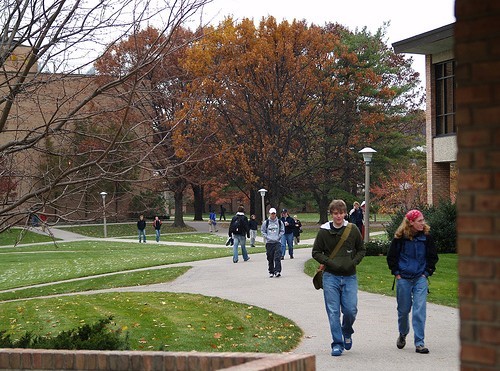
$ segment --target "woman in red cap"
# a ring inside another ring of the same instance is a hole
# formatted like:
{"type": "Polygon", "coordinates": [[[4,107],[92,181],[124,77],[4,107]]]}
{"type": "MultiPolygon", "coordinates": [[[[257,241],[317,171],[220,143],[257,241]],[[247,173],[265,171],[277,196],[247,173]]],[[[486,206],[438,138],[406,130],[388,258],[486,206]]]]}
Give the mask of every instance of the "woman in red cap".
{"type": "Polygon", "coordinates": [[[395,277],[397,302],[399,336],[396,344],[398,349],[402,349],[406,344],[406,337],[409,332],[409,313],[412,312],[412,323],[416,353],[426,354],[430,351],[425,347],[424,338],[426,315],[426,303],[428,291],[428,277],[434,273],[436,264],[438,260],[437,250],[429,233],[430,228],[425,222],[423,213],[415,209],[409,211],[396,231],[387,255],[387,262],[390,270],[395,277]]]}

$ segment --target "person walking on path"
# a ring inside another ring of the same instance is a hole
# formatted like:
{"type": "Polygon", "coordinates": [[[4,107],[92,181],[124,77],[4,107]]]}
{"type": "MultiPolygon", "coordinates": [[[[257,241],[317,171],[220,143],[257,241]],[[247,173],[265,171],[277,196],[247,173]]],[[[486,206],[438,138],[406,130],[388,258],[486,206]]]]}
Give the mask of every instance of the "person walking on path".
{"type": "Polygon", "coordinates": [[[233,238],[233,262],[238,264],[238,245],[241,245],[242,254],[244,261],[248,261],[250,258],[248,255],[246,248],[246,237],[250,238],[249,237],[249,225],[248,218],[244,215],[244,206],[239,206],[237,213],[233,217],[230,223],[228,235],[233,238]]]}
{"type": "Polygon", "coordinates": [[[146,222],[143,215],[140,215],[139,219],[137,222],[137,226],[139,239],[139,243],[141,243],[141,238],[143,242],[146,243],[146,235],[145,230],[146,226],[146,222]]]}
{"type": "Polygon", "coordinates": [[[250,243],[251,247],[255,247],[255,243],[257,235],[258,223],[254,214],[252,214],[250,220],[249,219],[250,237],[250,243]]]}
{"type": "Polygon", "coordinates": [[[312,251],[312,257],[324,268],[323,279],[324,300],[332,337],[331,350],[331,356],[340,356],[344,350],[350,350],[352,346],[353,325],[357,314],[357,297],[358,285],[356,273],[356,267],[364,257],[366,252],[360,232],[345,220],[347,209],[344,200],[333,200],[329,206],[329,212],[333,221],[323,224],[317,234],[312,251]],[[343,313],[342,325],[340,319],[340,313],[343,313]]]}
{"type": "Polygon", "coordinates": [[[426,305],[428,290],[428,277],[434,273],[436,264],[438,260],[437,250],[430,233],[430,228],[425,222],[424,217],[421,211],[415,209],[409,211],[396,231],[387,255],[387,262],[391,273],[395,276],[399,334],[396,344],[398,349],[403,349],[406,344],[406,337],[409,332],[409,313],[412,312],[412,321],[415,349],[417,353],[424,354],[429,353],[429,349],[425,347],[425,337],[426,305]]]}
{"type": "Polygon", "coordinates": [[[155,218],[153,222],[153,226],[155,230],[156,243],[160,241],[160,231],[162,223],[158,216],[155,216],[155,218]]]}
{"type": "Polygon", "coordinates": [[[300,240],[300,235],[302,232],[302,224],[297,215],[294,215],[293,217],[295,224],[295,226],[293,232],[294,238],[294,242],[295,244],[299,244],[300,240]]]}
{"type": "Polygon", "coordinates": [[[226,221],[226,217],[225,215],[226,209],[221,203],[220,208],[220,213],[219,220],[220,222],[223,218],[225,222],[226,221]]]}
{"type": "Polygon", "coordinates": [[[209,231],[210,233],[214,232],[218,232],[218,230],[216,226],[217,224],[215,211],[211,210],[209,216],[209,231]]]}
{"type": "Polygon", "coordinates": [[[353,208],[350,210],[349,215],[349,221],[357,226],[360,232],[364,231],[363,230],[363,224],[364,218],[363,211],[360,206],[359,202],[355,201],[353,204],[353,208]]]}
{"type": "Polygon", "coordinates": [[[266,242],[266,255],[268,263],[269,278],[281,276],[282,267],[281,260],[281,238],[285,231],[284,223],[276,217],[276,208],[271,208],[269,211],[269,218],[261,224],[261,232],[266,242]]]}
{"type": "Polygon", "coordinates": [[[285,233],[281,239],[281,259],[283,260],[285,256],[286,252],[286,247],[288,244],[288,249],[290,260],[294,258],[293,254],[293,250],[294,234],[293,234],[295,227],[295,222],[293,218],[288,214],[288,209],[284,208],[281,214],[281,219],[285,226],[285,233]]]}

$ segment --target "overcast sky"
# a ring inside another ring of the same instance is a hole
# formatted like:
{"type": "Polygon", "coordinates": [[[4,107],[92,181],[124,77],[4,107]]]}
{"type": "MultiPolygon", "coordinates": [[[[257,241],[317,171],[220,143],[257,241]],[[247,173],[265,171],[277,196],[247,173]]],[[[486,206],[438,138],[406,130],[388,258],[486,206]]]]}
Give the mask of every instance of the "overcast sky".
{"type": "MultiPolygon", "coordinates": [[[[203,21],[216,24],[226,16],[230,15],[237,19],[244,17],[251,18],[257,21],[271,14],[277,21],[299,19],[304,19],[309,23],[322,25],[328,22],[335,22],[345,25],[351,30],[360,29],[366,26],[370,32],[374,32],[386,22],[390,22],[387,32],[387,41],[389,46],[393,43],[448,24],[455,22],[454,7],[455,0],[329,0],[215,0],[205,7],[203,21]]],[[[421,73],[421,80],[423,80],[424,68],[424,56],[413,55],[414,61],[414,69],[421,73]]]]}

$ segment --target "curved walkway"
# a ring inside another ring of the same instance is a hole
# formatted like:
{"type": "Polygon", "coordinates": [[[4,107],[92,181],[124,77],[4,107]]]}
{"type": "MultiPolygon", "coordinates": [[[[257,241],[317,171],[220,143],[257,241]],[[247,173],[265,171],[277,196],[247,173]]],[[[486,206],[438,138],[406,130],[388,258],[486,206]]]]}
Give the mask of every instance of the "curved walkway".
{"type": "MultiPolygon", "coordinates": [[[[303,341],[292,353],[311,353],[316,355],[316,370],[327,370],[335,368],[347,368],[353,370],[459,370],[459,322],[458,309],[428,303],[427,312],[426,343],[431,353],[427,355],[416,354],[412,342],[413,332],[409,334],[406,348],[402,350],[396,349],[397,327],[397,319],[395,298],[363,292],[359,291],[358,316],[354,327],[353,348],[339,357],[331,357],[330,352],[330,341],[329,326],[324,307],[322,290],[316,291],[312,285],[311,278],[303,273],[303,266],[311,256],[311,248],[301,248],[294,251],[294,259],[284,259],[282,277],[268,279],[266,258],[264,253],[254,254],[249,250],[251,259],[247,262],[233,263],[231,257],[178,264],[193,266],[190,270],[173,282],[138,287],[122,288],[113,291],[160,291],[194,293],[218,297],[265,308],[291,319],[304,331],[303,341]]],[[[206,222],[186,222],[200,231],[207,231],[206,222]]],[[[54,230],[55,237],[64,238],[64,231],[54,230]]],[[[220,228],[219,234],[228,234],[220,228]]]]}

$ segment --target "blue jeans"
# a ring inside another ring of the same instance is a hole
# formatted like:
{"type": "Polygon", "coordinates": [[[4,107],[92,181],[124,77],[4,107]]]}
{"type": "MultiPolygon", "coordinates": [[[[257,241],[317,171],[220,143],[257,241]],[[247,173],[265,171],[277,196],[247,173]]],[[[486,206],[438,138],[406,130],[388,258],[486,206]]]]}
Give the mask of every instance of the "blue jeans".
{"type": "Polygon", "coordinates": [[[397,280],[396,288],[398,319],[398,326],[400,334],[407,335],[409,332],[409,313],[412,312],[412,324],[414,335],[414,342],[415,346],[424,346],[424,338],[426,315],[426,302],[428,291],[428,285],[427,278],[422,276],[412,279],[402,279],[397,280]]]}
{"type": "Polygon", "coordinates": [[[293,233],[287,233],[289,234],[284,234],[281,238],[281,256],[284,257],[286,252],[286,246],[288,243],[289,253],[290,257],[293,257],[293,233]]]}
{"type": "Polygon", "coordinates": [[[246,261],[249,259],[246,248],[246,237],[245,235],[241,235],[233,234],[234,243],[233,246],[233,262],[238,262],[238,245],[241,245],[241,248],[244,261],[246,261]]]}
{"type": "Polygon", "coordinates": [[[279,242],[266,242],[266,255],[268,263],[268,269],[270,274],[281,273],[281,246],[279,242]]]}
{"type": "Polygon", "coordinates": [[[155,229],[156,241],[157,242],[159,242],[160,238],[160,231],[159,229],[155,229]]]}
{"type": "Polygon", "coordinates": [[[329,321],[332,338],[332,348],[337,345],[344,350],[344,337],[350,337],[354,333],[353,326],[357,313],[357,296],[358,284],[356,275],[348,276],[337,276],[325,271],[323,275],[323,282],[324,298],[326,310],[329,321]],[[341,312],[343,314],[342,325],[340,319],[341,312]]]}
{"type": "Polygon", "coordinates": [[[138,229],[139,241],[140,243],[141,241],[141,236],[143,237],[143,241],[146,242],[146,237],[145,230],[142,230],[138,229]]]}

